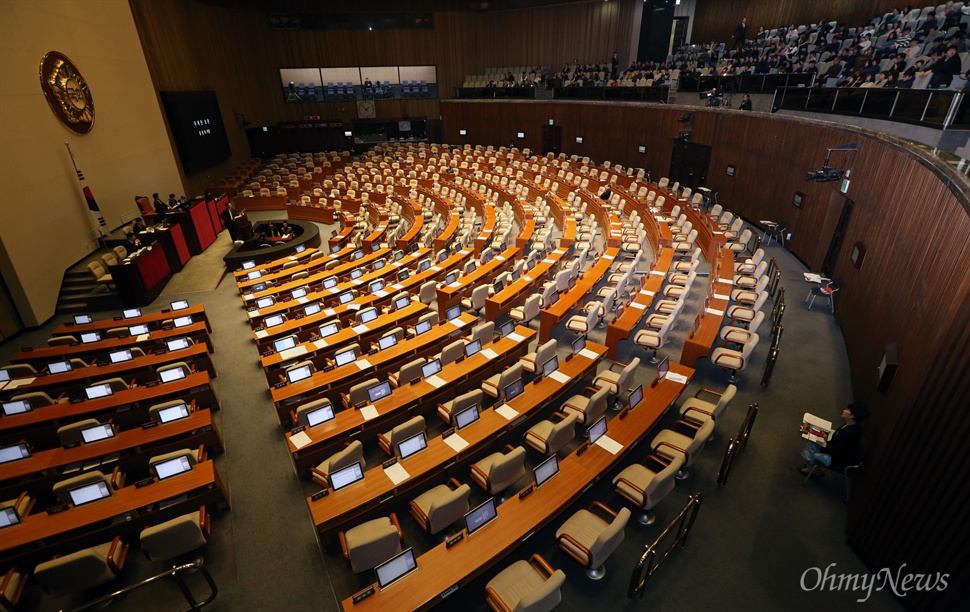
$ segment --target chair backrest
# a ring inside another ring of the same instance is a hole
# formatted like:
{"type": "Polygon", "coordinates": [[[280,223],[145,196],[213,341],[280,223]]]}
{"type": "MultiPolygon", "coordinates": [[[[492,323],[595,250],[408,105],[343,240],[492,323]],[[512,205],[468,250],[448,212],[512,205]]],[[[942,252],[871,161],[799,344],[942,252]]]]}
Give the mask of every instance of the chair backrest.
{"type": "Polygon", "coordinates": [[[436,291],[437,287],[435,281],[427,281],[421,285],[419,292],[419,300],[425,304],[430,304],[436,297],[436,291]]]}
{"type": "Polygon", "coordinates": [[[523,320],[527,322],[539,315],[540,309],[540,304],[541,296],[538,294],[534,294],[526,298],[523,308],[523,320]]]}
{"type": "Polygon", "coordinates": [[[491,488],[490,493],[494,494],[502,491],[516,481],[524,471],[524,465],[526,457],[526,452],[524,446],[518,446],[493,462],[490,466],[488,476],[491,483],[491,488]]]}
{"type": "Polygon", "coordinates": [[[404,385],[408,383],[413,379],[421,376],[421,367],[427,363],[427,360],[423,357],[419,357],[405,364],[398,372],[398,385],[404,385]]]}
{"type": "Polygon", "coordinates": [[[504,401],[504,391],[505,387],[514,381],[521,378],[523,374],[523,366],[521,362],[517,362],[501,373],[499,381],[499,387],[502,401],[504,401]]]}
{"type": "Polygon", "coordinates": [[[726,409],[735,396],[738,388],[732,384],[727,387],[722,394],[718,402],[712,412],[715,419],[719,417],[726,409]]]}
{"type": "Polygon", "coordinates": [[[328,406],[333,407],[331,402],[327,397],[298,406],[295,412],[296,416],[296,426],[309,426],[307,414],[317,409],[328,406]]]}
{"type": "Polygon", "coordinates": [[[47,339],[47,346],[61,346],[65,345],[76,344],[78,341],[76,337],[72,335],[64,335],[60,336],[57,336],[47,339]]]}
{"type": "Polygon", "coordinates": [[[624,540],[624,529],[631,515],[629,508],[624,507],[619,510],[616,516],[600,533],[589,549],[591,554],[590,566],[595,568],[600,567],[624,540]]]}
{"type": "Polygon", "coordinates": [[[443,367],[453,362],[461,356],[463,355],[465,342],[461,339],[459,339],[443,347],[439,356],[440,362],[443,367]]]}
{"type": "Polygon", "coordinates": [[[655,503],[664,497],[674,489],[676,474],[680,471],[683,466],[683,459],[680,457],[664,457],[669,460],[669,464],[659,472],[657,472],[655,476],[644,489],[644,508],[647,509],[654,507],[655,503]]]}
{"type": "Polygon", "coordinates": [[[69,503],[70,499],[68,495],[68,491],[77,487],[101,481],[104,481],[112,490],[116,488],[109,477],[97,470],[93,470],[54,484],[52,489],[56,499],[60,503],[69,503]]]}
{"type": "Polygon", "coordinates": [[[542,365],[556,354],[557,345],[557,341],[553,338],[539,346],[536,352],[535,362],[537,366],[537,370],[541,369],[542,365]]]}
{"type": "Polygon", "coordinates": [[[640,363],[640,358],[636,357],[622,370],[618,380],[617,388],[619,389],[621,393],[630,386],[630,382],[636,370],[640,363]]]}
{"type": "Polygon", "coordinates": [[[423,416],[417,415],[411,419],[393,428],[389,433],[388,438],[393,455],[399,454],[398,443],[425,430],[425,420],[423,416]]]}
{"type": "Polygon", "coordinates": [[[715,421],[711,420],[702,423],[695,433],[693,439],[687,446],[688,459],[685,465],[690,466],[695,461],[697,456],[703,449],[706,443],[711,436],[715,428],[715,421]]]}
{"type": "Polygon", "coordinates": [[[12,364],[0,368],[0,371],[6,372],[11,379],[21,377],[35,376],[37,372],[33,366],[29,364],[12,364]]]}
{"type": "Polygon", "coordinates": [[[332,455],[316,468],[325,474],[329,474],[344,467],[351,465],[356,462],[360,462],[362,468],[366,467],[366,463],[363,452],[363,443],[359,440],[355,440],[342,450],[332,455]]]}
{"type": "Polygon", "coordinates": [[[66,445],[76,443],[82,441],[80,430],[85,428],[99,425],[101,423],[96,419],[87,419],[72,423],[59,427],[56,432],[59,441],[62,445],[66,445]]]}
{"type": "Polygon", "coordinates": [[[757,299],[753,306],[752,305],[753,310],[760,310],[768,298],[768,294],[766,290],[762,290],[759,294],[757,299]]]}
{"type": "MultiPolygon", "coordinates": [[[[560,603],[561,599],[561,588],[565,580],[565,573],[561,570],[556,570],[553,574],[534,590],[526,594],[519,600],[514,609],[514,612],[536,612],[542,610],[550,610],[560,603]]],[[[530,566],[529,571],[535,571],[530,566]]]]}
{"type": "Polygon", "coordinates": [[[473,310],[477,310],[482,308],[485,306],[485,302],[488,297],[488,290],[489,286],[486,284],[481,284],[473,289],[471,297],[471,305],[473,310]]]}
{"type": "Polygon", "coordinates": [[[570,411],[567,416],[553,426],[546,441],[546,454],[551,455],[555,453],[569,442],[575,438],[575,424],[578,419],[578,414],[570,411]]]}
{"type": "Polygon", "coordinates": [[[491,341],[493,337],[495,325],[494,321],[488,321],[478,325],[472,329],[469,339],[470,343],[477,339],[481,339],[483,345],[491,341]]]}
{"type": "Polygon", "coordinates": [[[37,565],[34,571],[35,578],[55,597],[95,587],[105,583],[114,578],[119,568],[123,565],[128,545],[117,539],[112,542],[74,552],[37,565]]]}
{"type": "Polygon", "coordinates": [[[353,385],[348,393],[349,401],[352,406],[360,402],[368,400],[367,390],[380,382],[377,378],[371,378],[359,383],[353,385]]]}
{"type": "Polygon", "coordinates": [[[204,546],[207,541],[209,530],[209,520],[204,508],[200,510],[185,514],[160,524],[151,526],[142,531],[139,538],[142,550],[150,560],[158,560],[171,559],[204,546]]]}
{"type": "Polygon", "coordinates": [[[757,346],[760,340],[760,338],[757,334],[753,334],[744,345],[742,348],[741,355],[744,360],[744,364],[745,366],[749,363],[751,354],[757,346]]]}

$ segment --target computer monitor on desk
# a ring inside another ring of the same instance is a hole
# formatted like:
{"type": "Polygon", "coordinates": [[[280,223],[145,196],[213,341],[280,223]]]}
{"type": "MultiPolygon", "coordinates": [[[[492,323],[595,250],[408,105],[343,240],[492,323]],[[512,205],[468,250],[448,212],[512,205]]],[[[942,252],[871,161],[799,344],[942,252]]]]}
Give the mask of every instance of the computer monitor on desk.
{"type": "Polygon", "coordinates": [[[523,383],[521,378],[519,378],[505,386],[504,391],[504,402],[509,402],[511,401],[523,393],[524,389],[523,383]]]}
{"type": "Polygon", "coordinates": [[[109,423],[105,423],[81,429],[80,432],[83,442],[87,444],[115,437],[115,432],[113,426],[109,423]]]}
{"type": "Polygon", "coordinates": [[[93,343],[101,341],[101,336],[99,332],[87,332],[81,334],[81,343],[84,344],[93,343]]]}
{"type": "Polygon", "coordinates": [[[258,309],[267,308],[275,304],[275,299],[271,296],[267,296],[257,300],[256,306],[258,309]]]}
{"type": "Polygon", "coordinates": [[[19,443],[14,445],[0,447],[0,464],[2,464],[23,459],[29,458],[31,455],[29,448],[26,443],[19,443]]]}
{"type": "Polygon", "coordinates": [[[289,349],[295,348],[297,342],[297,338],[295,335],[291,335],[275,341],[273,342],[274,349],[277,353],[282,352],[289,349]]]}
{"type": "Polygon", "coordinates": [[[181,403],[157,410],[157,415],[160,422],[164,424],[190,417],[190,413],[188,408],[184,402],[181,403]]]}
{"type": "Polygon", "coordinates": [[[494,498],[490,499],[468,512],[464,516],[464,523],[468,536],[471,536],[495,519],[497,518],[497,513],[494,498]]]}
{"type": "Polygon", "coordinates": [[[332,406],[328,404],[319,408],[306,413],[306,419],[309,426],[313,427],[320,424],[334,419],[334,414],[332,406]]]}
{"type": "Polygon", "coordinates": [[[113,391],[109,383],[102,383],[87,387],[84,389],[87,400],[92,400],[107,397],[113,394],[113,391]]]}
{"type": "Polygon", "coordinates": [[[1,529],[22,523],[17,509],[11,506],[0,509],[0,529],[1,529]]]}
{"type": "Polygon", "coordinates": [[[69,490],[68,494],[73,506],[76,507],[102,499],[107,498],[111,496],[111,491],[106,482],[102,479],[100,481],[74,488],[69,490]]]}
{"type": "Polygon", "coordinates": [[[389,381],[384,381],[368,388],[367,391],[368,400],[372,403],[391,395],[392,391],[389,381]]]}
{"type": "Polygon", "coordinates": [[[73,370],[70,360],[64,360],[52,362],[47,365],[47,369],[50,374],[56,374],[70,372],[73,370]]]}
{"type": "Polygon", "coordinates": [[[553,455],[534,468],[534,474],[537,488],[540,487],[559,472],[558,460],[556,455],[553,455]]]}
{"type": "Polygon", "coordinates": [[[139,308],[134,308],[132,309],[127,309],[123,310],[123,318],[125,319],[136,318],[142,316],[142,314],[139,308]]]}
{"type": "Polygon", "coordinates": [[[310,365],[304,365],[299,367],[290,369],[285,372],[289,383],[291,384],[310,378],[312,374],[310,365]]]}
{"type": "Polygon", "coordinates": [[[159,481],[193,470],[192,465],[187,455],[183,454],[178,457],[156,463],[151,467],[159,481]]]}
{"type": "Polygon", "coordinates": [[[607,432],[607,422],[604,415],[602,416],[588,428],[587,432],[588,434],[589,443],[592,444],[596,442],[596,440],[607,432]]]}
{"type": "Polygon", "coordinates": [[[335,492],[340,490],[354,483],[364,479],[364,474],[360,462],[356,462],[349,466],[333,472],[328,475],[331,486],[335,492]]]}
{"type": "Polygon", "coordinates": [[[177,300],[170,303],[171,310],[176,311],[185,309],[189,308],[189,304],[187,300],[177,300]]]}
{"type": "Polygon", "coordinates": [[[405,576],[410,574],[418,569],[412,548],[408,548],[390,559],[382,563],[375,568],[376,573],[380,590],[384,590],[405,576]]]}
{"type": "Polygon", "coordinates": [[[422,431],[402,441],[398,445],[398,453],[402,460],[407,458],[427,448],[427,441],[425,432],[422,431]]]}
{"type": "Polygon", "coordinates": [[[173,351],[185,349],[189,347],[190,343],[188,339],[183,337],[184,338],[177,338],[170,340],[166,342],[167,348],[169,351],[173,351]]]}
{"type": "Polygon", "coordinates": [[[77,315],[74,315],[74,323],[77,325],[90,324],[94,322],[92,316],[88,314],[81,314],[77,315]]]}
{"type": "Polygon", "coordinates": [[[479,420],[480,416],[478,404],[474,404],[455,414],[455,423],[458,430],[461,430],[479,420]]]}

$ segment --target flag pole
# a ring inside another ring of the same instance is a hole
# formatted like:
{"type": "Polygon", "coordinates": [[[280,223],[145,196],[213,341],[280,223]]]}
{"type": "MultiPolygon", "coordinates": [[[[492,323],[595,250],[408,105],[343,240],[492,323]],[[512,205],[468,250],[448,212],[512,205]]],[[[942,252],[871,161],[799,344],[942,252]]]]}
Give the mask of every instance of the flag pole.
{"type": "Polygon", "coordinates": [[[94,198],[90,189],[86,184],[85,179],[82,173],[78,168],[74,157],[70,147],[69,142],[65,141],[64,143],[69,153],[74,169],[81,184],[83,193],[89,210],[94,217],[98,232],[99,232],[98,243],[101,248],[107,248],[105,239],[108,235],[106,223],[98,205],[94,198]]]}

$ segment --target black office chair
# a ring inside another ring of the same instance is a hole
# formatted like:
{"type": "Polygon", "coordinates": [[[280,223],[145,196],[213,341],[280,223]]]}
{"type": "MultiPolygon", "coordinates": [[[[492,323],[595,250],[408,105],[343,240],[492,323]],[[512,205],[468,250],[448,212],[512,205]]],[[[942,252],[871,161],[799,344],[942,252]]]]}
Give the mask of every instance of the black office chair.
{"type": "MultiPolygon", "coordinates": [[[[859,443],[858,454],[858,459],[856,463],[844,467],[841,471],[844,478],[846,490],[844,501],[848,503],[850,494],[851,486],[850,471],[854,472],[862,467],[868,448],[867,442],[865,438],[861,438],[859,443]]],[[[810,471],[802,482],[803,487],[816,473],[821,467],[837,473],[836,469],[813,462],[810,471]]]]}
{"type": "Polygon", "coordinates": [[[810,298],[808,309],[811,310],[813,304],[816,297],[825,298],[829,303],[831,311],[834,313],[834,295],[841,287],[841,282],[838,280],[828,280],[819,285],[812,288],[807,299],[810,298]]]}
{"type": "Polygon", "coordinates": [[[779,245],[784,247],[788,228],[788,224],[787,221],[782,221],[777,223],[769,224],[764,233],[764,246],[770,245],[771,240],[775,240],[779,245]]]}

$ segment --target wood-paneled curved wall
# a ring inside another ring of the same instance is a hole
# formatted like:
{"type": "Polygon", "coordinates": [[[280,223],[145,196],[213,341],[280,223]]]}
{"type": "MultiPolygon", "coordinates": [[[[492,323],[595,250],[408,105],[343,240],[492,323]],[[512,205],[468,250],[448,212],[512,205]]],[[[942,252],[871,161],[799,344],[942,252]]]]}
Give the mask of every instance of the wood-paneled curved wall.
{"type": "MultiPolygon", "coordinates": [[[[470,143],[525,146],[540,151],[542,127],[551,119],[563,129],[563,151],[622,164],[653,168],[655,181],[669,166],[673,138],[684,125],[676,121],[688,110],[695,112],[691,142],[712,146],[708,185],[720,189],[720,202],[749,220],[788,219],[793,236],[788,248],[815,270],[825,256],[832,228],[829,202],[839,183],[807,183],[803,173],[820,167],[827,148],[859,140],[848,196],[855,205],[833,276],[845,280],[837,300],[836,318],[843,331],[855,397],[873,410],[867,428],[870,450],[866,465],[856,484],[848,521],[849,543],[873,569],[906,565],[910,572],[950,571],[950,588],[943,592],[911,593],[906,598],[915,608],[944,607],[963,600],[970,578],[966,544],[970,539],[970,524],[964,520],[966,491],[970,489],[970,460],[965,456],[970,425],[970,201],[965,181],[949,186],[955,176],[915,151],[878,134],[832,124],[757,113],[582,103],[442,102],[445,138],[450,143],[462,142],[457,130],[466,129],[470,143]],[[895,380],[885,396],[876,391],[876,370],[887,343],[898,343],[900,366],[895,380]],[[854,269],[848,257],[857,240],[869,249],[861,270],[854,269]],[[801,209],[791,204],[795,190],[806,194],[801,209]],[[735,178],[726,177],[726,165],[737,167],[735,178]],[[525,131],[525,139],[516,140],[516,131],[525,131]],[[575,144],[575,136],[584,136],[584,145],[575,144]],[[637,152],[640,144],[648,146],[645,155],[637,152]]],[[[791,288],[795,306],[800,300],[797,287],[791,288]]]]}

